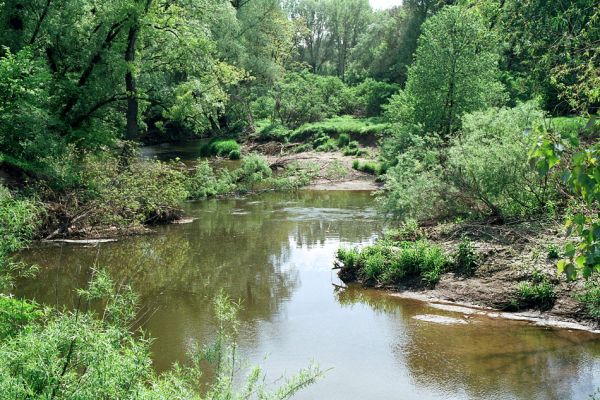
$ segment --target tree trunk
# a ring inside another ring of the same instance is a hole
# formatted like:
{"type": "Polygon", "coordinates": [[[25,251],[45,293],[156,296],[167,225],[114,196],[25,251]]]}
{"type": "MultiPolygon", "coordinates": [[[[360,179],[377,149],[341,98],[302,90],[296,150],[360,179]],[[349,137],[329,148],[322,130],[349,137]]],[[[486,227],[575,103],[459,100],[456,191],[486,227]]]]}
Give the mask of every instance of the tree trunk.
{"type": "Polygon", "coordinates": [[[127,48],[125,54],[125,60],[127,64],[127,71],[125,76],[126,94],[127,98],[126,121],[126,140],[137,140],[139,131],[138,120],[139,109],[136,82],[133,72],[133,64],[135,61],[135,52],[137,39],[139,31],[139,24],[136,22],[130,25],[127,42],[127,48]]]}

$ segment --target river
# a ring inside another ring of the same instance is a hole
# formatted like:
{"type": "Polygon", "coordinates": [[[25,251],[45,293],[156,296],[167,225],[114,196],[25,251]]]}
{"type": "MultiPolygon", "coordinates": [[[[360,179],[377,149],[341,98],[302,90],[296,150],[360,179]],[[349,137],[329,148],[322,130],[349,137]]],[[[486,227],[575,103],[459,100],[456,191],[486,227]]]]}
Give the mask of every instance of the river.
{"type": "Polygon", "coordinates": [[[141,297],[140,325],[154,338],[152,349],[155,368],[161,372],[177,361],[186,362],[186,354],[198,343],[208,343],[214,336],[215,324],[210,302],[221,288],[242,303],[239,351],[252,363],[260,363],[273,381],[283,373],[291,374],[315,360],[322,368],[331,368],[320,381],[298,395],[300,399],[586,399],[600,384],[600,337],[591,333],[539,327],[526,323],[479,316],[468,318],[462,314],[441,310],[417,301],[395,298],[383,292],[353,287],[344,288],[332,268],[336,249],[340,246],[359,246],[372,242],[384,228],[373,207],[373,200],[368,192],[306,190],[293,193],[269,193],[237,199],[213,200],[185,204],[186,215],[196,219],[192,223],[159,227],[152,233],[94,246],[56,244],[38,245],[22,253],[23,259],[41,266],[37,278],[21,282],[19,294],[47,304],[73,306],[75,289],[86,285],[94,265],[105,267],[118,282],[130,282],[141,297]]]}

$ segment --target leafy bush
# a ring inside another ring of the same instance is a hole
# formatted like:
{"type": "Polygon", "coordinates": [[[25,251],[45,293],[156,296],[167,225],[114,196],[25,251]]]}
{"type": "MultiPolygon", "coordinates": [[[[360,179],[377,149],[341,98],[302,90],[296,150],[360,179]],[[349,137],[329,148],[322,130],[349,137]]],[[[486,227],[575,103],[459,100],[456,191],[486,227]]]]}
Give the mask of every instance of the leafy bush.
{"type": "Polygon", "coordinates": [[[292,132],[292,131],[283,125],[275,123],[271,123],[263,127],[259,127],[257,131],[258,140],[264,142],[268,141],[287,142],[292,132]]]}
{"type": "Polygon", "coordinates": [[[85,196],[80,199],[85,205],[69,205],[76,209],[66,209],[67,214],[76,214],[81,211],[81,207],[89,210],[87,217],[79,219],[78,224],[84,226],[103,227],[113,225],[124,227],[135,225],[158,223],[172,220],[178,217],[181,212],[180,205],[188,196],[186,185],[187,176],[176,163],[167,163],[156,160],[141,160],[134,156],[130,160],[127,167],[123,168],[117,159],[108,157],[88,160],[84,167],[84,176],[86,181],[90,183],[90,187],[85,196]]]}
{"type": "Polygon", "coordinates": [[[396,241],[413,241],[421,239],[424,237],[424,232],[420,227],[417,221],[413,219],[409,219],[405,221],[397,228],[386,231],[384,237],[389,240],[396,241]]]}
{"type": "Polygon", "coordinates": [[[15,336],[19,332],[21,328],[31,323],[42,316],[43,314],[39,306],[34,302],[12,298],[0,294],[0,342],[9,337],[15,336]]]}
{"type": "Polygon", "coordinates": [[[428,285],[433,285],[439,281],[441,275],[450,261],[441,248],[422,240],[411,242],[404,241],[400,242],[382,240],[374,245],[366,247],[360,250],[356,249],[339,249],[336,257],[343,265],[340,275],[343,279],[358,280],[368,285],[383,284],[399,284],[415,278],[428,285]]]}
{"type": "Polygon", "coordinates": [[[382,167],[382,165],[374,161],[369,161],[361,162],[358,160],[353,160],[353,168],[360,171],[370,174],[375,175],[380,175],[385,172],[382,167]]]}
{"type": "Polygon", "coordinates": [[[528,153],[535,140],[530,130],[544,115],[530,102],[511,109],[492,109],[465,115],[463,119],[463,129],[450,143],[450,148],[445,148],[442,141],[436,136],[419,137],[409,125],[403,133],[394,135],[395,144],[384,144],[384,159],[392,165],[386,173],[386,192],[381,201],[383,210],[398,218],[440,218],[457,215],[478,218],[491,215],[502,218],[531,215],[541,211],[554,194],[551,183],[538,175],[529,165],[528,153]]]}
{"type": "Polygon", "coordinates": [[[482,215],[486,213],[504,217],[530,215],[540,210],[546,203],[549,195],[548,184],[530,167],[528,154],[536,139],[531,129],[542,120],[543,114],[533,103],[525,103],[511,109],[491,109],[466,115],[463,119],[463,129],[448,152],[448,161],[449,179],[455,188],[454,195],[459,202],[468,206],[469,211],[482,215]]]}
{"type": "Polygon", "coordinates": [[[560,256],[560,247],[557,245],[553,243],[549,245],[547,249],[547,257],[550,259],[558,259],[560,256]]]}
{"type": "Polygon", "coordinates": [[[534,271],[531,280],[519,283],[517,287],[517,304],[519,308],[538,308],[542,310],[547,310],[552,308],[556,299],[556,295],[554,291],[554,287],[544,275],[538,271],[534,271]]]}
{"type": "Polygon", "coordinates": [[[381,136],[388,128],[388,124],[377,118],[357,118],[345,115],[343,116],[333,117],[320,122],[310,123],[306,123],[295,129],[290,138],[290,142],[299,142],[307,140],[316,136],[322,132],[332,137],[338,136],[342,134],[347,134],[351,139],[355,139],[381,136]]]}
{"type": "Polygon", "coordinates": [[[461,275],[468,276],[473,276],[478,266],[479,257],[471,241],[465,235],[462,239],[454,256],[454,263],[453,268],[456,273],[461,275]]]}
{"type": "Polygon", "coordinates": [[[576,298],[583,303],[587,313],[590,317],[600,320],[600,283],[596,278],[586,282],[585,288],[581,292],[577,294],[576,298]]]}
{"type": "Polygon", "coordinates": [[[294,129],[306,122],[315,122],[337,114],[349,108],[350,98],[350,92],[346,85],[337,77],[316,75],[305,71],[300,72],[288,72],[280,81],[276,82],[268,95],[257,100],[253,108],[258,118],[270,117],[273,121],[277,119],[285,126],[294,129]]]}
{"type": "Polygon", "coordinates": [[[350,136],[346,133],[341,133],[338,137],[337,142],[337,146],[341,148],[348,146],[350,142],[350,136]]]}
{"type": "Polygon", "coordinates": [[[400,89],[399,85],[378,81],[368,78],[361,83],[353,88],[353,93],[355,97],[355,112],[368,116],[378,116],[383,110],[383,106],[388,103],[390,97],[400,89]]]}
{"type": "Polygon", "coordinates": [[[228,157],[231,160],[238,160],[242,157],[241,156],[240,150],[231,150],[228,157]]]}
{"type": "Polygon", "coordinates": [[[240,153],[241,149],[239,144],[233,139],[227,139],[220,138],[212,140],[207,144],[201,148],[200,152],[202,156],[210,156],[229,157],[233,151],[234,156],[240,153]]]}

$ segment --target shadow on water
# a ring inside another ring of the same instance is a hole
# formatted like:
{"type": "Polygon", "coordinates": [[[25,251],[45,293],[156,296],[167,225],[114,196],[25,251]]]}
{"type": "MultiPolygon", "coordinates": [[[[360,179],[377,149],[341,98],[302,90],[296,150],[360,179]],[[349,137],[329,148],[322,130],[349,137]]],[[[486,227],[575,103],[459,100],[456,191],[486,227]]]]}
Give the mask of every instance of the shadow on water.
{"type": "Polygon", "coordinates": [[[143,308],[140,317],[141,325],[156,339],[152,346],[155,368],[162,371],[176,361],[185,362],[187,352],[196,342],[205,343],[213,337],[214,326],[211,301],[221,288],[242,302],[240,351],[253,362],[260,362],[271,377],[295,371],[314,359],[324,367],[335,367],[321,382],[302,393],[298,398],[357,399],[373,398],[434,399],[488,398],[507,399],[586,398],[600,382],[600,342],[595,336],[582,333],[545,329],[521,323],[480,318],[458,324],[434,322],[464,320],[462,315],[431,308],[422,303],[394,298],[384,293],[355,287],[339,289],[340,282],[331,270],[335,252],[339,246],[363,245],[372,241],[383,229],[383,222],[376,218],[371,195],[363,192],[332,192],[303,191],[295,193],[269,193],[242,199],[215,200],[186,204],[186,214],[197,219],[193,223],[161,227],[151,234],[90,247],[67,245],[39,245],[23,253],[22,258],[42,266],[36,279],[20,282],[21,294],[44,303],[71,306],[74,302],[74,288],[85,286],[91,275],[93,265],[105,266],[117,281],[130,283],[141,296],[143,308]]]}

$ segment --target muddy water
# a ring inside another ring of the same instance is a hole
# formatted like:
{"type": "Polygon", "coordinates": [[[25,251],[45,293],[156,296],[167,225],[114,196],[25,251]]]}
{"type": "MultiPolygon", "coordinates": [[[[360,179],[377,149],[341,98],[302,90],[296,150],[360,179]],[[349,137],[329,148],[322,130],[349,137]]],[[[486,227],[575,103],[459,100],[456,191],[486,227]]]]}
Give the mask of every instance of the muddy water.
{"type": "Polygon", "coordinates": [[[193,223],[159,228],[155,233],[91,247],[72,245],[36,247],[22,255],[42,267],[36,280],[21,282],[22,294],[48,304],[70,305],[74,302],[73,289],[85,285],[90,276],[90,267],[95,264],[107,267],[117,280],[130,282],[141,295],[143,327],[156,339],[152,348],[156,368],[163,371],[176,361],[185,361],[187,352],[198,342],[207,342],[214,336],[214,321],[211,315],[211,300],[221,287],[243,302],[240,351],[251,361],[262,364],[271,378],[276,379],[281,372],[291,373],[315,360],[324,368],[332,368],[321,381],[299,395],[301,399],[586,399],[600,384],[600,337],[589,333],[541,328],[529,324],[464,315],[433,308],[419,302],[393,298],[381,292],[354,287],[344,288],[331,270],[335,250],[341,246],[368,244],[380,233],[383,224],[375,216],[370,195],[364,192],[303,192],[289,194],[266,194],[245,199],[219,200],[187,204],[187,215],[197,218],[193,223]]]}

